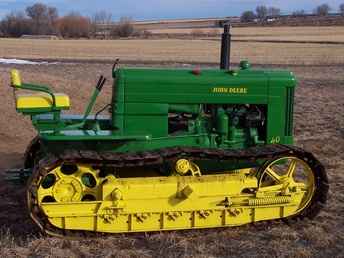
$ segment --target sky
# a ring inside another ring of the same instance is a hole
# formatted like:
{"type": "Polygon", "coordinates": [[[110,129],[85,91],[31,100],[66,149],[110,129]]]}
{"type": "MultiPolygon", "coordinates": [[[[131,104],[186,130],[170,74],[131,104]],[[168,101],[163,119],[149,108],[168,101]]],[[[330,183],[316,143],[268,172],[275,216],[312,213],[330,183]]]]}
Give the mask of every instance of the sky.
{"type": "MultiPolygon", "coordinates": [[[[193,18],[220,17],[240,15],[243,11],[250,10],[254,10],[257,5],[263,5],[279,7],[285,15],[295,10],[303,9],[310,12],[318,5],[323,3],[327,3],[331,6],[333,11],[337,11],[339,6],[344,0],[174,0],[170,1],[166,0],[142,0],[140,1],[132,0],[39,0],[39,2],[47,4],[58,8],[60,15],[63,15],[71,11],[75,11],[85,15],[91,16],[97,11],[105,10],[113,14],[113,19],[116,20],[123,16],[130,17],[136,20],[166,19],[181,18],[193,18]]],[[[11,11],[16,10],[24,10],[26,6],[33,4],[38,1],[31,0],[0,0],[0,17],[4,16],[11,11]]]]}

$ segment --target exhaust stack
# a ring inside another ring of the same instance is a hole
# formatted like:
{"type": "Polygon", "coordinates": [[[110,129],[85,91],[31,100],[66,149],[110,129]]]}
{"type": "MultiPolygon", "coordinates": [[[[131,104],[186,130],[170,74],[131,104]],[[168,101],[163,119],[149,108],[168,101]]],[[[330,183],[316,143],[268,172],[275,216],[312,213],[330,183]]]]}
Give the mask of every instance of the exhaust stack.
{"type": "Polygon", "coordinates": [[[226,23],[224,26],[224,32],[222,35],[221,53],[220,68],[220,69],[225,70],[229,70],[230,68],[231,47],[231,29],[232,27],[230,23],[226,23]]]}

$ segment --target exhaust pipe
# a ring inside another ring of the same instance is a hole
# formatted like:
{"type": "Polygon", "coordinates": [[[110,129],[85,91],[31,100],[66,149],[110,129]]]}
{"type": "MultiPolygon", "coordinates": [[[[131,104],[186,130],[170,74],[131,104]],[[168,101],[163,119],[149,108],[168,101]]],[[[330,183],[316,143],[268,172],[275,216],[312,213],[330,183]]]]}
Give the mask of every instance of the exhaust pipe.
{"type": "Polygon", "coordinates": [[[226,23],[224,26],[224,32],[222,35],[221,52],[220,69],[225,70],[229,70],[230,68],[231,47],[231,29],[232,27],[230,23],[226,23]]]}

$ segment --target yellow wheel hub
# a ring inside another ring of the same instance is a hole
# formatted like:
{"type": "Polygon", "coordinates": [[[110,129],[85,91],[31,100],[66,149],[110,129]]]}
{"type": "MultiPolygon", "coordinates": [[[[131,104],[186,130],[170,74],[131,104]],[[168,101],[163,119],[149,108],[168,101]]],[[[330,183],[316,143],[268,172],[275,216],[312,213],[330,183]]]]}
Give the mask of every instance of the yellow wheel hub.
{"type": "Polygon", "coordinates": [[[101,191],[100,187],[102,180],[98,176],[98,171],[89,166],[79,164],[77,165],[62,165],[53,170],[41,180],[37,193],[39,202],[50,202],[65,203],[70,202],[91,201],[95,201],[101,199],[101,191]]]}
{"type": "Polygon", "coordinates": [[[75,178],[65,178],[58,181],[53,188],[53,195],[55,198],[57,202],[71,202],[80,201],[82,196],[83,190],[83,188],[81,182],[75,178]]]}

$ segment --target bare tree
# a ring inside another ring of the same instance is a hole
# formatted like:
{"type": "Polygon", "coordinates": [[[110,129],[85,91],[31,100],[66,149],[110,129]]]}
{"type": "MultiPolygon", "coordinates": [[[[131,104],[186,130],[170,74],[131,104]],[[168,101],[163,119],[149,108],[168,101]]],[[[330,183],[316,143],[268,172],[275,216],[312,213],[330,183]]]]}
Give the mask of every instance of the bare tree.
{"type": "Polygon", "coordinates": [[[331,10],[330,6],[327,4],[321,4],[323,5],[319,5],[314,11],[314,13],[320,16],[326,16],[328,15],[330,10],[331,10]]]}
{"type": "Polygon", "coordinates": [[[48,14],[49,26],[50,24],[51,28],[56,29],[56,23],[59,17],[57,8],[53,7],[48,7],[48,14]]]}
{"type": "Polygon", "coordinates": [[[115,26],[114,27],[111,32],[111,36],[116,38],[117,37],[128,37],[134,34],[135,30],[134,31],[133,21],[131,18],[127,17],[123,17],[119,20],[121,21],[115,26]]]}
{"type": "Polygon", "coordinates": [[[296,17],[306,16],[304,15],[306,14],[305,10],[297,10],[293,12],[292,15],[296,17]]]}
{"type": "Polygon", "coordinates": [[[93,36],[95,36],[99,33],[100,33],[104,32],[104,28],[101,27],[104,26],[110,26],[112,22],[112,15],[110,12],[104,11],[99,11],[94,14],[91,20],[92,20],[92,32],[93,36]]]}
{"type": "Polygon", "coordinates": [[[83,16],[78,13],[74,12],[71,13],[59,19],[57,23],[58,29],[61,35],[66,38],[74,38],[89,37],[90,33],[91,26],[91,22],[89,18],[83,16]]]}
{"type": "Polygon", "coordinates": [[[47,5],[41,3],[37,3],[35,4],[26,8],[26,12],[27,16],[31,18],[33,22],[33,34],[50,34],[54,32],[55,31],[54,26],[58,17],[58,13],[56,8],[47,6],[47,5]]]}
{"type": "Polygon", "coordinates": [[[246,11],[242,13],[241,18],[241,22],[245,22],[243,23],[249,22],[253,22],[256,18],[256,16],[254,12],[252,11],[246,11]]]}
{"type": "Polygon", "coordinates": [[[47,21],[46,12],[47,14],[47,6],[43,4],[39,3],[38,3],[28,7],[27,6],[26,11],[27,15],[33,20],[34,27],[33,28],[33,32],[36,34],[44,34],[43,29],[44,31],[44,26],[47,21]]]}
{"type": "Polygon", "coordinates": [[[3,19],[0,24],[0,31],[1,29],[3,35],[9,37],[19,37],[25,34],[31,34],[32,30],[31,29],[32,27],[31,20],[27,18],[23,12],[12,12],[3,19]]]}
{"type": "Polygon", "coordinates": [[[268,10],[268,16],[270,16],[277,17],[281,15],[281,10],[279,8],[273,7],[269,7],[268,10]]]}
{"type": "Polygon", "coordinates": [[[112,20],[112,14],[109,12],[103,10],[103,11],[96,12],[93,16],[92,21],[93,23],[100,24],[110,24],[112,20]]]}
{"type": "Polygon", "coordinates": [[[261,6],[257,6],[256,10],[257,16],[258,17],[260,21],[264,21],[268,14],[268,8],[266,6],[262,5],[261,6]]]}
{"type": "Polygon", "coordinates": [[[343,3],[339,6],[339,10],[342,16],[344,16],[344,3],[343,3]]]}

